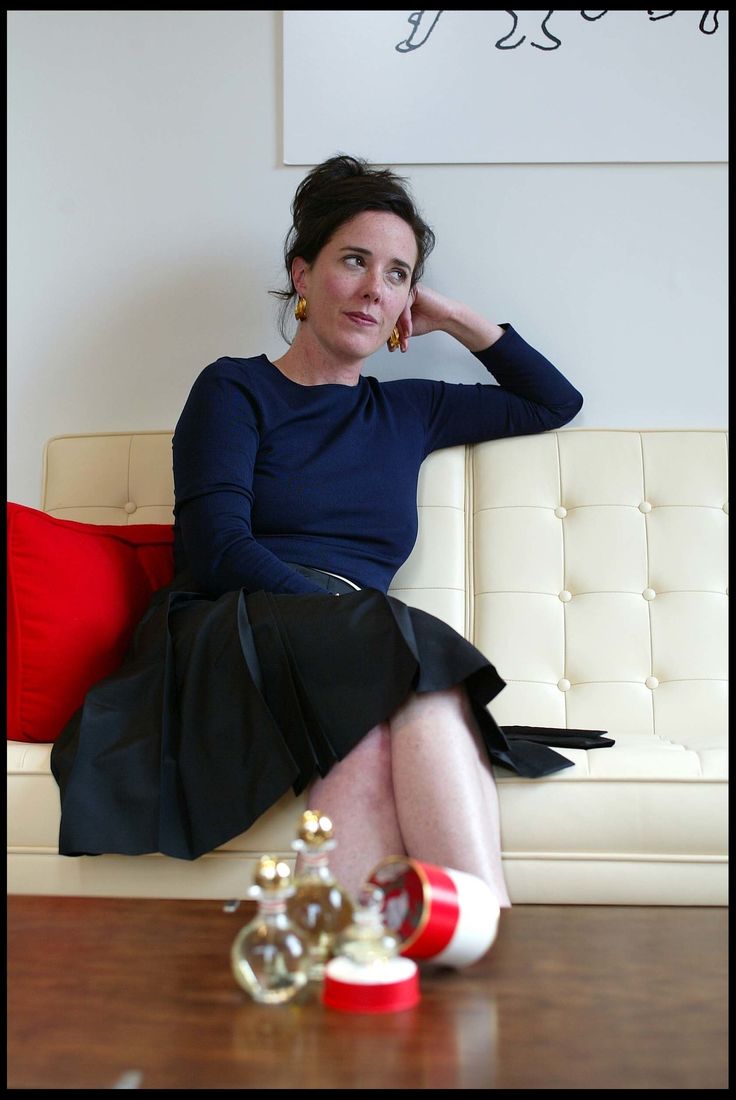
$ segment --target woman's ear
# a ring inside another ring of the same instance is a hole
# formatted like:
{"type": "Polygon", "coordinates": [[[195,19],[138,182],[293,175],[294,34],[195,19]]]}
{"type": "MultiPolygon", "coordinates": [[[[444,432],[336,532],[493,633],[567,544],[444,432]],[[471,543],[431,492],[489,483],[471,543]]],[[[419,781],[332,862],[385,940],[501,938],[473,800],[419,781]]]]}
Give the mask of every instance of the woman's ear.
{"type": "Polygon", "coordinates": [[[292,261],[291,270],[292,282],[295,289],[300,295],[306,295],[307,285],[306,276],[309,266],[303,258],[297,257],[292,261]]]}

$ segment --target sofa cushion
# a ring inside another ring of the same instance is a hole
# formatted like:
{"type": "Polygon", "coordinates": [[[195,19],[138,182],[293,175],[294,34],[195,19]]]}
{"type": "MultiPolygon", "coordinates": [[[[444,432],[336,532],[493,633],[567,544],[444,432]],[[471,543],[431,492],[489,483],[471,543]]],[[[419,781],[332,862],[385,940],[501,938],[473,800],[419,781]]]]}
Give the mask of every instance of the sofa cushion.
{"type": "Polygon", "coordinates": [[[173,574],[173,527],[169,524],[140,524],[132,526],[99,525],[59,519],[23,505],[7,503],[7,580],[8,602],[7,631],[8,674],[7,737],[15,741],[54,742],[92,684],[112,672],[121,663],[133,632],[154,591],[170,582],[173,574]]]}

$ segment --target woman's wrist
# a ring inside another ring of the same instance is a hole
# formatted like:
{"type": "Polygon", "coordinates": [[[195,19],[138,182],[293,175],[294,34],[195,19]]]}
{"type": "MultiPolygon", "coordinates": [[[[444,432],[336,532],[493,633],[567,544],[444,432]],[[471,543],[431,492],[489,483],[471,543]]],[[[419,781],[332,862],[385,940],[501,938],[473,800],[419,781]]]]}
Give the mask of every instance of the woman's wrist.
{"type": "Polygon", "coordinates": [[[444,327],[444,331],[457,340],[472,353],[487,349],[504,335],[504,329],[499,325],[489,321],[461,303],[457,303],[449,315],[444,327]]]}

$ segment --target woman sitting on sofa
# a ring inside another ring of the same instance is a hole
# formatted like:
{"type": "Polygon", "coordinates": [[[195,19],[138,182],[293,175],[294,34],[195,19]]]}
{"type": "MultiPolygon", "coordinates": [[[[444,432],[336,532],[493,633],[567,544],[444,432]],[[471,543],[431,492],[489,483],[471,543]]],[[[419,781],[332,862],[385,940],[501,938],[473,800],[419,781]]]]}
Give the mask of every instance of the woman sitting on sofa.
{"type": "Polygon", "coordinates": [[[281,359],[223,357],[204,369],[194,384],[174,434],[175,579],[153,597],[123,668],[94,687],[53,748],[52,767],[62,793],[61,853],[163,853],[192,860],[244,831],[291,787],[332,818],[339,843],[331,865],[348,889],[355,891],[381,857],[401,854],[479,875],[490,885],[500,906],[510,905],[501,866],[498,809],[491,760],[531,777],[566,767],[569,761],[542,744],[507,740],[486,708],[504,684],[489,660],[448,625],[385,594],[412,549],[417,531],[416,488],[421,461],[438,448],[560,428],[583,405],[580,393],[509,325],[497,325],[420,282],[434,239],[401,176],[341,154],[312,169],[299,185],[292,205],[293,225],[286,240],[284,310],[295,300],[296,336],[281,359]],[[464,385],[413,378],[382,383],[364,373],[367,360],[382,347],[407,352],[418,336],[446,332],[471,352],[499,383],[464,385]]]}

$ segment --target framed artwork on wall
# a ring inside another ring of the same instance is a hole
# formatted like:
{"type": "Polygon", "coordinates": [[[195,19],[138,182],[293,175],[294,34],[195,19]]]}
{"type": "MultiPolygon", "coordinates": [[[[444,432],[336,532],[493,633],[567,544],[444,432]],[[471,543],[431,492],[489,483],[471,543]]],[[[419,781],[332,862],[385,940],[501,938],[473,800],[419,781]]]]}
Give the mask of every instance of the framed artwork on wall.
{"type": "Polygon", "coordinates": [[[723,162],[727,160],[728,11],[374,11],[367,10],[283,12],[284,122],[283,159],[286,164],[313,164],[338,151],[354,152],[381,163],[723,162]]]}

